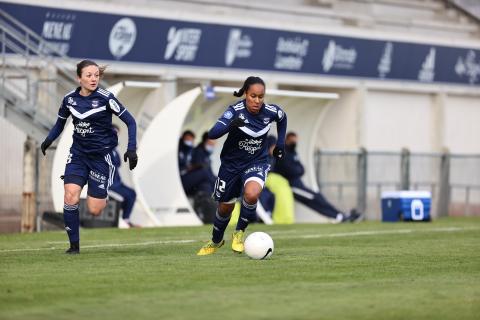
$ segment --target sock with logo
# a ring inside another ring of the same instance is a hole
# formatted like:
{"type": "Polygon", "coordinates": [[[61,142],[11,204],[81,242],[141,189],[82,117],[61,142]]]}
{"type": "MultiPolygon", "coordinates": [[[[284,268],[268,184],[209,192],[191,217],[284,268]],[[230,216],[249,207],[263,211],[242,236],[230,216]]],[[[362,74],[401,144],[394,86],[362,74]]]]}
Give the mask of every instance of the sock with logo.
{"type": "Polygon", "coordinates": [[[251,204],[247,203],[243,197],[240,212],[240,216],[237,223],[236,228],[237,231],[240,230],[244,231],[247,227],[250,222],[252,222],[256,221],[257,217],[256,211],[257,203],[251,204]]]}
{"type": "Polygon", "coordinates": [[[229,216],[225,217],[220,216],[220,215],[217,210],[213,225],[212,236],[212,241],[215,243],[220,243],[223,239],[225,230],[228,225],[229,222],[231,217],[231,213],[229,216]]]}
{"type": "Polygon", "coordinates": [[[78,204],[72,205],[64,204],[64,217],[65,229],[69,238],[71,244],[74,243],[79,243],[79,215],[78,204]]]}

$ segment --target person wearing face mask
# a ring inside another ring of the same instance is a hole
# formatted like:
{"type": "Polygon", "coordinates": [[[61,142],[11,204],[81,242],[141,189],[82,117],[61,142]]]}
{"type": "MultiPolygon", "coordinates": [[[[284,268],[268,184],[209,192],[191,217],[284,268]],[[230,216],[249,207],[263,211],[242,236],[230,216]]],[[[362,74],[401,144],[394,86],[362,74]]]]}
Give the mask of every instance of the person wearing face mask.
{"type": "Polygon", "coordinates": [[[184,176],[189,170],[194,143],[195,135],[191,130],[185,130],[182,134],[181,138],[179,139],[178,162],[181,177],[184,176]]]}
{"type": "MultiPolygon", "coordinates": [[[[189,130],[185,130],[180,138],[179,145],[178,162],[182,185],[187,196],[194,197],[199,190],[212,194],[215,178],[211,172],[211,175],[206,168],[204,163],[193,163],[194,144],[195,134],[189,130]]],[[[206,154],[206,151],[202,152],[206,154]]]]}
{"type": "Polygon", "coordinates": [[[352,222],[357,220],[362,216],[356,209],[352,209],[349,214],[345,213],[338,209],[329,202],[326,199],[321,193],[312,190],[305,186],[301,179],[305,172],[304,167],[300,161],[296,149],[298,138],[296,133],[292,132],[288,132],[286,136],[285,145],[285,155],[284,160],[276,163],[272,171],[278,173],[286,178],[291,185],[295,200],[296,200],[321,214],[333,219],[337,222],[352,222]]]}
{"type": "Polygon", "coordinates": [[[197,186],[197,191],[202,191],[210,195],[213,191],[214,186],[216,178],[211,168],[211,163],[210,156],[214,150],[215,144],[215,140],[209,139],[208,136],[208,132],[205,132],[202,136],[201,142],[193,149],[191,163],[191,171],[204,170],[207,178],[203,181],[197,186]]]}
{"type": "Polygon", "coordinates": [[[189,195],[193,196],[193,207],[196,213],[204,223],[212,223],[215,215],[216,207],[216,203],[211,197],[214,188],[216,177],[211,168],[211,162],[210,157],[215,147],[215,140],[209,139],[207,131],[202,136],[202,140],[193,150],[189,169],[190,171],[189,175],[194,178],[190,179],[196,183],[190,186],[189,195]]]}

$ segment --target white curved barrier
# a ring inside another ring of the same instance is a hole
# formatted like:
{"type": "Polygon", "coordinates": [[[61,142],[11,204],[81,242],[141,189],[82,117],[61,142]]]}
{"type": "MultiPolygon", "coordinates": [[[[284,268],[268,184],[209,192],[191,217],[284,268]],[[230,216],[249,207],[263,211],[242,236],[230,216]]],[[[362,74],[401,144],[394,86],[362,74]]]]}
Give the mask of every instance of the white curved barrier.
{"type": "Polygon", "coordinates": [[[190,205],[181,185],[178,163],[178,138],[181,133],[182,125],[189,110],[201,92],[200,88],[195,88],[179,96],[164,108],[154,119],[143,135],[138,151],[140,161],[133,173],[133,179],[138,198],[147,213],[156,220],[157,225],[198,225],[202,224],[190,205]]]}
{"type": "MultiPolygon", "coordinates": [[[[137,167],[132,173],[133,186],[137,192],[137,210],[140,210],[145,219],[144,225],[168,226],[173,225],[198,225],[202,223],[193,210],[183,190],[178,170],[178,140],[183,130],[190,129],[196,132],[198,142],[203,132],[211,127],[229,104],[238,99],[231,95],[234,89],[215,87],[216,98],[212,100],[205,99],[200,88],[192,89],[177,97],[157,113],[144,130],[138,147],[139,162],[137,167]]],[[[300,138],[298,152],[305,166],[306,172],[304,179],[307,185],[316,190],[315,169],[313,159],[314,144],[318,138],[318,130],[323,118],[323,114],[332,99],[339,97],[334,94],[311,93],[295,92],[269,89],[267,93],[267,102],[280,105],[288,114],[288,130],[296,132],[300,138]]],[[[74,127],[69,123],[59,142],[55,156],[52,178],[52,189],[56,211],[63,209],[63,183],[58,177],[63,174],[65,163],[72,140],[71,133],[74,127]]],[[[306,207],[296,203],[296,220],[303,222],[325,222],[324,218],[306,207]]],[[[225,136],[218,140],[212,157],[213,171],[217,172],[220,164],[219,155],[225,136]]],[[[123,130],[121,145],[126,143],[126,130],[123,130]]],[[[154,98],[143,98],[150,106],[154,98]]],[[[270,133],[276,135],[276,129],[274,125],[270,133]]],[[[82,194],[86,195],[86,187],[82,194]]]]}

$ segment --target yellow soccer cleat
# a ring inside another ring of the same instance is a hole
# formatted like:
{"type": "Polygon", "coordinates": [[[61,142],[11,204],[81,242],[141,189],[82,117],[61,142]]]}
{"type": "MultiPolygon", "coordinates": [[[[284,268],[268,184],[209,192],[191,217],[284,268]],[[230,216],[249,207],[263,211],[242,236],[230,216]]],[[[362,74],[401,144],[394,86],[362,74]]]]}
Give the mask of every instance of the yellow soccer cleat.
{"type": "Polygon", "coordinates": [[[244,251],[244,231],[240,230],[236,231],[235,231],[232,236],[232,250],[237,253],[243,253],[244,251]]]}
{"type": "Polygon", "coordinates": [[[197,255],[201,256],[208,255],[215,253],[217,249],[223,246],[225,242],[223,239],[220,243],[215,243],[211,240],[206,244],[198,251],[197,255]]]}

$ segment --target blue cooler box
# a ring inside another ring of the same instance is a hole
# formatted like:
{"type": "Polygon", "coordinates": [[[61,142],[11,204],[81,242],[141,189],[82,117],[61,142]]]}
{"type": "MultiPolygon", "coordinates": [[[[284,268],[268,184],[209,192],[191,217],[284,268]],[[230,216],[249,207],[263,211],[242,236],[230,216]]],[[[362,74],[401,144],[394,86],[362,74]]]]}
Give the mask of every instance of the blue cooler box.
{"type": "Polygon", "coordinates": [[[430,213],[431,203],[431,193],[428,191],[386,191],[382,193],[382,221],[386,222],[409,221],[430,221],[431,219],[430,213]]]}

